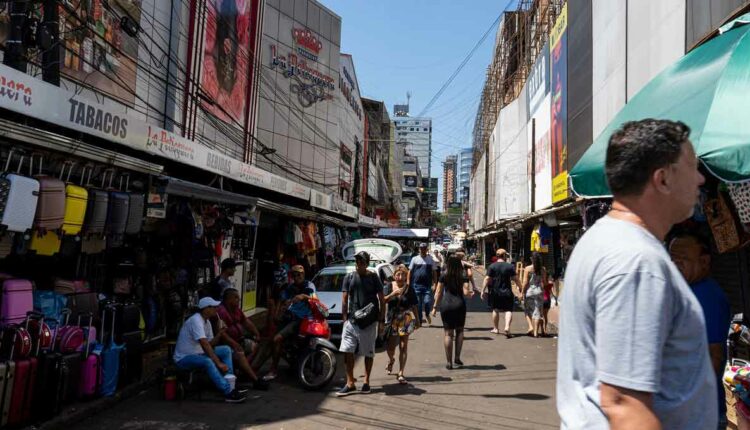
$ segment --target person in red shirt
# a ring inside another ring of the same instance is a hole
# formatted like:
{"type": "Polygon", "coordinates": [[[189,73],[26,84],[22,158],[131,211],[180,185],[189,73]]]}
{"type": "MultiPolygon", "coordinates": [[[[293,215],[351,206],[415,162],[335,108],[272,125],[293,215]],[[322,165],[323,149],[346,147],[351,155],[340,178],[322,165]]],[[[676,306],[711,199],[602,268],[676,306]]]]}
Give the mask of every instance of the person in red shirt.
{"type": "Polygon", "coordinates": [[[240,306],[240,300],[239,291],[233,288],[228,288],[224,290],[221,304],[218,309],[217,313],[220,325],[226,326],[226,334],[225,339],[227,343],[234,351],[233,358],[236,367],[242,371],[253,383],[254,387],[260,389],[264,389],[268,386],[267,382],[257,377],[255,372],[250,365],[252,356],[256,354],[258,350],[258,344],[252,339],[260,339],[260,334],[256,326],[245,315],[240,306]],[[251,337],[246,336],[246,333],[250,333],[251,337]]]}

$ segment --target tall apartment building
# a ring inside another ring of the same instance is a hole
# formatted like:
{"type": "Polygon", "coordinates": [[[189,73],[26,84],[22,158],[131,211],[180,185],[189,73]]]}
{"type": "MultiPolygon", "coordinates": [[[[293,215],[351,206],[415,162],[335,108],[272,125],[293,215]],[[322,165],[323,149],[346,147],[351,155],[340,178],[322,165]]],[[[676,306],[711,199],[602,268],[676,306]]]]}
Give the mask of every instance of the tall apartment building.
{"type": "Polygon", "coordinates": [[[423,178],[431,177],[431,151],[432,119],[424,117],[418,118],[409,116],[409,110],[408,105],[394,105],[394,111],[396,114],[394,120],[396,142],[404,145],[407,154],[419,159],[420,173],[423,178]]]}
{"type": "Polygon", "coordinates": [[[452,203],[457,202],[456,190],[457,180],[458,155],[448,155],[443,163],[443,210],[448,209],[452,203]]]}
{"type": "Polygon", "coordinates": [[[462,148],[458,156],[457,178],[456,201],[462,203],[468,202],[469,198],[469,194],[471,174],[473,151],[471,147],[462,148]]]}

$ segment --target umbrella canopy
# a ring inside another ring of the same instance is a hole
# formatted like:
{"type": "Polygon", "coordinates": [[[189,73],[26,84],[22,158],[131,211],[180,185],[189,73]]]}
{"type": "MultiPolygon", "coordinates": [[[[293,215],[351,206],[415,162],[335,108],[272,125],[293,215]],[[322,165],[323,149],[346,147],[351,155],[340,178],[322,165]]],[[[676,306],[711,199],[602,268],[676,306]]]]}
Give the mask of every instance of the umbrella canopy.
{"type": "Polygon", "coordinates": [[[723,27],[723,33],[692,51],[651,80],[614,118],[570,172],[571,186],[576,194],[584,196],[606,196],[611,194],[605,179],[605,156],[610,136],[625,122],[647,118],[678,120],[687,124],[691,129],[691,140],[699,158],[712,174],[725,181],[733,182],[750,180],[750,72],[750,24],[750,13],[723,27]]]}

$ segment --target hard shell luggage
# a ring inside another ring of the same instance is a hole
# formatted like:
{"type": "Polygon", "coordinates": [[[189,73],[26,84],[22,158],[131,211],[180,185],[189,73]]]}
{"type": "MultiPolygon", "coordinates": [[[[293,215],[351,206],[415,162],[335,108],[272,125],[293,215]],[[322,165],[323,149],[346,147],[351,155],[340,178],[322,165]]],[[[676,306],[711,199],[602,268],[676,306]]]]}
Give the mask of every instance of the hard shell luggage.
{"type": "Polygon", "coordinates": [[[79,293],[86,293],[90,292],[89,283],[85,280],[65,280],[67,279],[56,278],[54,281],[54,291],[59,294],[66,295],[74,294],[79,293]]]}
{"type": "Polygon", "coordinates": [[[2,301],[0,304],[0,323],[6,324],[17,323],[21,323],[25,320],[27,312],[33,311],[33,285],[29,280],[19,279],[9,279],[2,282],[2,301]]]}
{"type": "Polygon", "coordinates": [[[125,346],[124,353],[121,357],[120,376],[120,388],[132,383],[137,382],[142,378],[143,370],[143,331],[138,330],[133,332],[123,334],[123,342],[125,346]]]}
{"type": "MultiPolygon", "coordinates": [[[[48,232],[58,232],[62,227],[64,221],[65,209],[65,184],[60,179],[48,176],[42,174],[43,166],[43,157],[39,155],[39,170],[36,178],[39,182],[39,197],[34,220],[34,228],[41,234],[48,232]]],[[[32,165],[34,158],[32,155],[32,165]]]]}
{"type": "Polygon", "coordinates": [[[116,191],[110,192],[107,226],[108,237],[118,241],[125,233],[129,211],[130,198],[127,193],[116,191]]]}
{"type": "Polygon", "coordinates": [[[80,350],[84,342],[84,330],[80,327],[76,325],[70,325],[70,317],[71,313],[70,309],[64,309],[62,313],[65,323],[58,327],[56,334],[56,342],[55,347],[60,353],[67,354],[78,353],[80,350]]]}
{"type": "Polygon", "coordinates": [[[77,398],[78,394],[82,358],[81,353],[77,350],[83,342],[84,336],[84,332],[80,327],[69,324],[70,314],[70,310],[66,308],[63,312],[65,321],[57,330],[55,342],[55,347],[61,354],[61,385],[60,404],[66,404],[72,402],[77,398]]]}
{"type": "MultiPolygon", "coordinates": [[[[39,181],[35,179],[21,175],[20,172],[25,157],[21,155],[16,173],[8,173],[14,150],[11,150],[5,165],[5,172],[2,176],[3,181],[4,207],[0,223],[8,232],[24,233],[32,228],[38,202],[40,187],[39,181]]],[[[28,171],[31,175],[31,164],[28,171]]]]}
{"type": "MultiPolygon", "coordinates": [[[[109,342],[104,347],[102,354],[102,373],[101,394],[106,397],[114,395],[118,386],[121,355],[125,347],[124,344],[116,344],[114,336],[117,311],[114,306],[108,306],[103,310],[102,317],[102,321],[107,321],[106,314],[108,312],[112,315],[110,318],[112,323],[109,342]]],[[[104,328],[101,335],[103,345],[104,343],[104,328]]]]}
{"type": "Polygon", "coordinates": [[[90,344],[92,348],[97,342],[97,329],[94,325],[94,321],[96,320],[96,314],[91,313],[78,314],[78,326],[81,327],[84,332],[84,342],[79,349],[81,352],[85,351],[90,344]],[[85,318],[89,319],[89,325],[81,325],[82,317],[83,317],[85,323],[85,318]]]}
{"type": "Polygon", "coordinates": [[[135,234],[140,233],[144,219],[145,201],[145,195],[141,193],[132,193],[128,196],[130,200],[129,205],[129,213],[125,233],[128,234],[135,234]]]}
{"type": "MultiPolygon", "coordinates": [[[[9,426],[18,426],[27,423],[31,417],[31,412],[38,370],[38,360],[36,356],[37,350],[32,357],[16,359],[16,376],[14,380],[8,423],[9,426]]],[[[25,329],[29,330],[29,321],[32,316],[33,312],[26,318],[25,329]]]]}
{"type": "Polygon", "coordinates": [[[46,317],[59,321],[62,315],[62,310],[66,308],[67,304],[67,297],[54,291],[40,291],[38,290],[33,292],[34,308],[35,311],[43,313],[46,317]]]}
{"type": "Polygon", "coordinates": [[[30,250],[35,251],[36,255],[43,256],[51,256],[60,252],[61,244],[61,238],[56,231],[37,231],[33,233],[30,246],[30,250]]]}
{"type": "Polygon", "coordinates": [[[79,387],[79,397],[84,398],[91,398],[97,395],[101,381],[101,357],[99,352],[94,352],[96,344],[95,328],[93,326],[93,314],[88,314],[88,320],[89,322],[87,331],[94,334],[94,339],[87,342],[84,354],[82,361],[81,376],[79,387]]]}
{"type": "Polygon", "coordinates": [[[101,189],[93,188],[90,183],[91,175],[93,169],[89,169],[86,183],[88,190],[88,198],[83,230],[86,235],[104,235],[109,205],[109,193],[103,189],[105,180],[107,176],[107,172],[103,172],[102,185],[101,189]]]}
{"type": "Polygon", "coordinates": [[[11,401],[15,377],[15,363],[12,359],[0,364],[0,389],[3,393],[0,393],[0,405],[2,408],[2,414],[0,417],[0,427],[4,427],[7,425],[10,412],[11,401]]]}
{"type": "MultiPolygon", "coordinates": [[[[35,391],[36,395],[32,407],[32,414],[38,422],[46,421],[59,414],[62,408],[62,401],[64,397],[64,380],[63,376],[64,372],[62,355],[53,348],[46,348],[42,347],[39,354],[38,359],[39,360],[37,381],[35,391]]],[[[45,321],[48,326],[59,326],[59,321],[47,318],[45,321]]],[[[56,340],[53,333],[52,345],[54,345],[56,340]]]]}
{"type": "MultiPolygon", "coordinates": [[[[68,166],[65,190],[65,207],[64,220],[62,230],[64,235],[78,235],[82,231],[87,207],[88,197],[88,192],[83,186],[70,183],[70,177],[74,163],[70,162],[64,164],[60,174],[61,180],[65,171],[65,167],[68,166]]],[[[86,171],[84,167],[81,178],[81,185],[83,182],[86,171]]]]}
{"type": "Polygon", "coordinates": [[[99,301],[97,293],[90,292],[88,293],[77,293],[68,295],[68,307],[74,315],[94,313],[93,314],[98,316],[99,308],[99,301]]]}

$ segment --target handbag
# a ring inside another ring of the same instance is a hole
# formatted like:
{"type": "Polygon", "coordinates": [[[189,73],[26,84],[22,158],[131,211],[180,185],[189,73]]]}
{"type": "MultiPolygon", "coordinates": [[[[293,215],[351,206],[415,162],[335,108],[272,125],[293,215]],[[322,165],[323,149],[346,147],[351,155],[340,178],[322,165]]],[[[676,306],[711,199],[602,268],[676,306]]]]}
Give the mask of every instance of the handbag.
{"type": "Polygon", "coordinates": [[[729,193],[733,203],[737,211],[738,217],[743,224],[750,224],[750,182],[745,182],[741,183],[734,183],[728,184],[729,193]]]}
{"type": "MultiPolygon", "coordinates": [[[[356,298],[356,305],[357,309],[352,316],[352,322],[362,329],[369,327],[370,325],[378,320],[379,314],[378,310],[373,302],[368,303],[366,306],[362,307],[363,296],[363,290],[364,286],[362,282],[360,282],[357,289],[356,294],[351,295],[356,298]]],[[[351,291],[351,284],[353,281],[354,276],[356,272],[355,272],[348,275],[347,281],[350,285],[349,291],[351,291]]]]}
{"type": "Polygon", "coordinates": [[[718,251],[720,254],[737,251],[748,243],[748,236],[739,223],[731,209],[724,193],[719,192],[717,197],[707,200],[704,206],[705,213],[718,251]]]}

